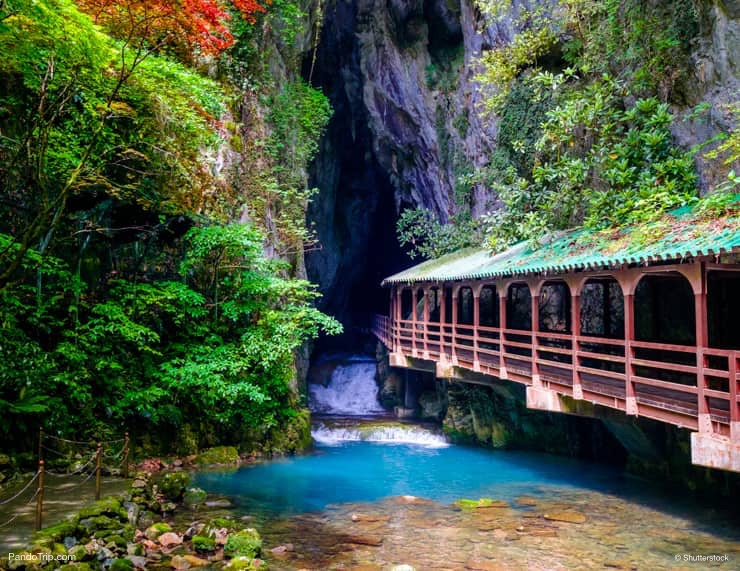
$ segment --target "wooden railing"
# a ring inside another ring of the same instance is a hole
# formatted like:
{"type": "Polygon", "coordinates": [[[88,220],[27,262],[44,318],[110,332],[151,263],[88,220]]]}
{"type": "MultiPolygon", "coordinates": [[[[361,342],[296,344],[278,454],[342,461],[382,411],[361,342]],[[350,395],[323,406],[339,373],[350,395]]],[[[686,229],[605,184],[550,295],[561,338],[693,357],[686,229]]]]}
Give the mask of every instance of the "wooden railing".
{"type": "Polygon", "coordinates": [[[392,351],[410,357],[447,363],[462,368],[529,385],[536,383],[560,394],[698,431],[701,420],[712,425],[703,427],[721,435],[731,436],[730,424],[740,422],[740,404],[738,400],[738,387],[740,368],[740,351],[570,334],[560,332],[536,331],[433,322],[416,319],[393,320],[386,316],[376,316],[372,332],[392,351]]]}

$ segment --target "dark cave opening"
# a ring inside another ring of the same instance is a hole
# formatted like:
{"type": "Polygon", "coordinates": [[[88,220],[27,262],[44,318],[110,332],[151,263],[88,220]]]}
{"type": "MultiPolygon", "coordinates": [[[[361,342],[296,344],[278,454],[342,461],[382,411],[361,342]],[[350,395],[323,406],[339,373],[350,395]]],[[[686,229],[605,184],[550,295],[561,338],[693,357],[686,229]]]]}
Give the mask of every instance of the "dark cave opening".
{"type": "Polygon", "coordinates": [[[310,171],[310,185],[320,190],[309,206],[307,220],[315,229],[319,244],[306,254],[306,268],[309,281],[318,284],[322,297],[319,301],[319,308],[343,322],[345,335],[320,339],[315,345],[315,353],[333,350],[356,351],[374,346],[369,331],[373,313],[388,313],[388,292],[379,286],[383,278],[409,266],[411,262],[398,245],[395,228],[398,215],[395,193],[388,174],[380,165],[376,157],[366,109],[363,99],[363,83],[356,33],[356,6],[352,3],[337,3],[326,17],[315,61],[306,60],[303,71],[314,87],[321,89],[330,99],[334,112],[320,145],[320,149],[310,171]]]}

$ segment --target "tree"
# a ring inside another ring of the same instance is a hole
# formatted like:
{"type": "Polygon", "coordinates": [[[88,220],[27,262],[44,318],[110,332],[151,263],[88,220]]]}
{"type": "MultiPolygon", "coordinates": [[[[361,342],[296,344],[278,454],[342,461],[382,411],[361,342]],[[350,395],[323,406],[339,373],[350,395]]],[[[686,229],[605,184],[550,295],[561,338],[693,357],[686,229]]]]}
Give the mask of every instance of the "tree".
{"type": "Polygon", "coordinates": [[[235,10],[246,20],[253,23],[257,12],[264,12],[265,8],[254,0],[235,0],[227,4],[214,0],[76,0],[81,9],[91,15],[96,23],[100,24],[115,36],[128,41],[135,38],[145,41],[151,48],[158,49],[163,46],[169,46],[190,51],[197,49],[207,55],[217,54],[231,46],[235,40],[227,24],[230,18],[229,7],[235,10]]]}

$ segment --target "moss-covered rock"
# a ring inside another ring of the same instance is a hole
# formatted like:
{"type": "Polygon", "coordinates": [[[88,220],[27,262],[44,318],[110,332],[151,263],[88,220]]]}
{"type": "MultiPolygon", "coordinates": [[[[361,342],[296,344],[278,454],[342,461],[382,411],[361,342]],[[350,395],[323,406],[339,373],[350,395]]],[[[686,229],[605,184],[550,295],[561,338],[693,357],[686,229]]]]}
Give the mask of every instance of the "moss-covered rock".
{"type": "Polygon", "coordinates": [[[93,571],[91,565],[87,563],[83,562],[76,562],[65,565],[64,570],[67,571],[93,571]]]}
{"type": "Polygon", "coordinates": [[[297,413],[281,425],[270,432],[266,445],[266,449],[273,454],[290,454],[304,450],[310,446],[312,441],[311,436],[311,427],[310,412],[306,409],[300,409],[297,413]]]}
{"type": "Polygon", "coordinates": [[[159,489],[168,499],[177,501],[182,497],[184,492],[190,481],[190,477],[188,473],[183,471],[178,471],[176,472],[169,472],[159,479],[157,483],[159,489]]]}
{"type": "Polygon", "coordinates": [[[194,535],[192,539],[192,543],[193,547],[196,551],[205,552],[212,551],[216,549],[216,540],[212,537],[198,535],[194,535]]]}
{"type": "Polygon", "coordinates": [[[88,553],[84,545],[76,545],[68,550],[70,558],[77,562],[81,562],[88,559],[92,559],[94,557],[88,553]]]}
{"type": "Polygon", "coordinates": [[[77,519],[79,520],[96,517],[102,515],[116,518],[126,522],[128,518],[127,512],[122,505],[120,499],[113,497],[109,497],[98,501],[86,508],[84,508],[78,512],[77,519]]]}
{"type": "Polygon", "coordinates": [[[226,569],[238,571],[267,571],[267,566],[263,560],[252,558],[245,556],[240,556],[231,560],[226,569]]]}
{"type": "Polygon", "coordinates": [[[128,542],[121,535],[113,534],[103,538],[107,544],[111,544],[118,548],[122,549],[126,549],[128,542]]]}
{"type": "Polygon", "coordinates": [[[195,487],[187,488],[183,496],[183,503],[187,506],[193,506],[201,504],[206,500],[207,496],[207,492],[201,488],[195,487]]]}
{"type": "Polygon", "coordinates": [[[65,537],[75,537],[77,532],[77,524],[73,521],[64,521],[41,530],[34,534],[32,539],[33,543],[47,543],[62,542],[65,537]]]}
{"type": "Polygon", "coordinates": [[[463,499],[455,500],[455,506],[462,509],[494,508],[501,508],[508,507],[508,503],[504,501],[490,498],[481,498],[477,500],[463,499]]]}
{"type": "Polygon", "coordinates": [[[111,563],[109,567],[109,571],[133,571],[134,567],[133,563],[128,559],[123,558],[121,559],[114,559],[111,563]]]}
{"type": "Polygon", "coordinates": [[[144,534],[147,539],[154,540],[161,535],[168,532],[173,531],[170,525],[166,523],[162,522],[158,522],[153,524],[145,530],[144,534]]]}
{"type": "Polygon", "coordinates": [[[204,450],[194,458],[194,464],[204,465],[227,464],[235,464],[239,462],[239,455],[237,450],[235,447],[225,446],[220,446],[204,450]]]}
{"type": "Polygon", "coordinates": [[[219,529],[225,528],[230,531],[235,529],[240,525],[235,520],[225,517],[217,517],[212,519],[209,525],[210,528],[214,528],[219,529]]]}
{"type": "Polygon", "coordinates": [[[225,554],[231,557],[236,557],[243,556],[251,558],[258,557],[261,551],[262,541],[257,531],[252,528],[248,528],[241,531],[230,534],[224,547],[225,554]]]}
{"type": "Polygon", "coordinates": [[[125,525],[121,520],[112,518],[104,515],[100,515],[95,517],[91,517],[79,520],[79,528],[89,534],[95,534],[98,538],[106,535],[106,531],[108,532],[121,530],[125,525]]]}

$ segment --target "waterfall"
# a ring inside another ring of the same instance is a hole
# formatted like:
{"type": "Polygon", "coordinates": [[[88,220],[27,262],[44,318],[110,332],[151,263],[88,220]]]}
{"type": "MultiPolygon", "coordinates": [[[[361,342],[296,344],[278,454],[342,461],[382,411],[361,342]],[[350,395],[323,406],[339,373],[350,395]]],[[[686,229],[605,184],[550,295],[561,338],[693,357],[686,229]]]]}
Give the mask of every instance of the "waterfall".
{"type": "Polygon", "coordinates": [[[376,370],[376,364],[374,360],[354,356],[344,360],[333,369],[329,383],[325,386],[317,383],[309,383],[309,404],[311,411],[317,413],[356,416],[377,414],[385,412],[378,400],[378,387],[375,380],[376,370]]]}
{"type": "Polygon", "coordinates": [[[324,423],[316,423],[312,429],[312,436],[315,442],[324,445],[336,445],[346,442],[356,442],[360,441],[395,444],[414,444],[432,448],[448,447],[448,442],[444,434],[430,430],[420,426],[397,423],[385,424],[375,424],[335,425],[324,423]]]}

